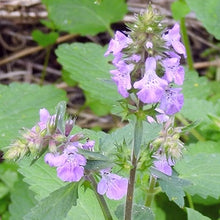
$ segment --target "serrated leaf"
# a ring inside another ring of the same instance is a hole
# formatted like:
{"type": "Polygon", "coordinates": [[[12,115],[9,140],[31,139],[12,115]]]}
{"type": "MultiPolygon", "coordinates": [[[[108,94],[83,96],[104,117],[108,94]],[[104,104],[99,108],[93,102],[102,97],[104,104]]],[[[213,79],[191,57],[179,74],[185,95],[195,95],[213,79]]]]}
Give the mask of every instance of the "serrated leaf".
{"type": "Polygon", "coordinates": [[[124,0],[107,0],[103,1],[101,5],[94,4],[94,1],[90,0],[45,0],[41,1],[46,5],[48,11],[48,15],[51,20],[56,24],[57,29],[74,33],[85,35],[94,35],[100,33],[98,32],[103,32],[110,29],[110,24],[117,21],[121,20],[127,11],[126,6],[124,0]]]}
{"type": "Polygon", "coordinates": [[[24,177],[24,181],[30,185],[30,189],[34,192],[36,193],[36,200],[40,200],[48,196],[49,196],[49,194],[67,184],[60,180],[57,176],[56,169],[51,167],[47,164],[44,162],[44,158],[42,157],[31,166],[30,167],[30,163],[32,159],[26,157],[19,161],[19,167],[20,165],[19,171],[24,177]]]}
{"type": "Polygon", "coordinates": [[[186,0],[187,3],[191,10],[195,12],[197,17],[202,23],[209,33],[213,34],[217,39],[220,39],[220,13],[219,15],[220,7],[220,1],[218,0],[208,0],[204,1],[198,0],[186,0]]]}
{"type": "Polygon", "coordinates": [[[37,202],[34,197],[34,193],[28,189],[29,186],[25,182],[24,183],[20,177],[20,180],[16,183],[14,188],[12,192],[11,193],[11,200],[12,202],[9,207],[10,213],[10,220],[14,220],[23,219],[24,215],[28,213],[32,207],[34,207],[37,203],[37,202]]]}
{"type": "Polygon", "coordinates": [[[1,122],[0,127],[0,148],[7,146],[12,142],[12,140],[18,137],[19,131],[22,127],[32,128],[36,122],[39,121],[39,112],[40,108],[46,108],[50,111],[55,109],[55,107],[59,101],[63,100],[67,100],[65,92],[52,86],[45,86],[41,87],[37,85],[31,84],[25,84],[13,83],[8,86],[0,85],[0,118],[1,122]]]}
{"type": "Polygon", "coordinates": [[[158,181],[162,189],[162,191],[166,193],[170,201],[172,201],[176,203],[179,207],[183,208],[184,206],[184,198],[185,194],[184,191],[184,187],[185,187],[191,184],[189,181],[179,178],[174,172],[172,176],[168,176],[152,168],[152,170],[153,174],[157,176],[158,178],[159,176],[158,181]]]}
{"type": "Polygon", "coordinates": [[[47,197],[42,200],[34,207],[31,210],[28,214],[24,216],[24,220],[43,220],[41,219],[48,220],[52,220],[50,219],[56,220],[60,220],[66,217],[67,214],[73,205],[75,206],[77,204],[78,194],[78,182],[76,183],[70,183],[67,185],[53,192],[47,197]]]}
{"type": "Polygon", "coordinates": [[[217,199],[220,197],[220,189],[218,184],[216,184],[220,182],[220,169],[217,168],[220,167],[220,154],[218,153],[208,153],[204,152],[206,153],[200,153],[193,155],[184,155],[183,159],[177,162],[175,166],[175,168],[180,175],[181,179],[188,180],[193,183],[192,184],[192,185],[185,188],[186,191],[192,195],[196,195],[196,194],[203,198],[208,198],[206,197],[210,196],[217,199]]]}
{"type": "Polygon", "coordinates": [[[186,208],[187,212],[187,214],[188,218],[186,219],[191,220],[211,220],[211,219],[203,215],[199,212],[195,210],[190,208],[186,208]]]}
{"type": "Polygon", "coordinates": [[[39,30],[34,30],[32,33],[32,37],[40,46],[45,47],[49,46],[50,45],[54,44],[59,36],[60,35],[56,32],[44,33],[39,30]]]}
{"type": "Polygon", "coordinates": [[[62,64],[63,68],[68,71],[71,75],[70,76],[73,80],[78,82],[78,84],[85,92],[85,94],[89,94],[89,100],[98,100],[99,102],[100,108],[105,109],[105,113],[110,111],[113,105],[117,100],[121,98],[117,91],[116,85],[112,83],[111,77],[109,72],[112,67],[108,62],[108,59],[104,57],[105,49],[98,45],[91,43],[81,44],[83,43],[74,43],[72,44],[66,44],[60,45],[56,51],[58,57],[58,61],[62,64]]]}
{"type": "Polygon", "coordinates": [[[173,17],[175,20],[179,20],[187,15],[190,11],[190,9],[184,0],[180,0],[173,2],[171,5],[171,9],[173,17]]]}

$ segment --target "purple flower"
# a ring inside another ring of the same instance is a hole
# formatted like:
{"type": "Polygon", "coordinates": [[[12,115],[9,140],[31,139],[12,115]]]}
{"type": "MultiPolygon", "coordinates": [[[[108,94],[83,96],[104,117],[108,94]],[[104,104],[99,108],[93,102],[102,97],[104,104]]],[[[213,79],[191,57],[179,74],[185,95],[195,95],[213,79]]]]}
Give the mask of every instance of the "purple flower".
{"type": "Polygon", "coordinates": [[[180,111],[182,107],[184,102],[184,98],[182,93],[180,93],[181,89],[182,88],[167,88],[162,98],[161,97],[160,106],[159,108],[163,110],[167,115],[172,115],[180,111]]]}
{"type": "Polygon", "coordinates": [[[162,77],[169,82],[175,81],[173,82],[177,84],[178,85],[182,85],[184,80],[184,73],[185,75],[184,68],[181,66],[178,65],[180,64],[179,61],[180,61],[179,58],[167,58],[162,61],[162,63],[165,69],[165,75],[162,77]]]}
{"type": "Polygon", "coordinates": [[[51,166],[53,166],[57,167],[57,175],[61,180],[69,182],[76,182],[80,180],[83,177],[84,173],[84,167],[86,164],[86,158],[83,156],[77,153],[77,148],[74,146],[68,146],[61,155],[57,154],[53,154],[51,153],[46,154],[44,159],[46,163],[47,163],[51,166]]]}
{"type": "Polygon", "coordinates": [[[176,23],[173,27],[172,29],[168,30],[168,33],[163,35],[163,39],[167,42],[167,46],[173,45],[172,46],[174,49],[178,54],[183,54],[185,58],[186,57],[186,53],[184,45],[180,42],[181,35],[180,34],[180,29],[179,24],[176,23]]]}
{"type": "Polygon", "coordinates": [[[109,44],[108,50],[106,51],[105,56],[108,56],[112,51],[113,55],[116,55],[121,52],[123,48],[127,47],[132,41],[131,39],[125,36],[122,32],[118,31],[116,31],[115,35],[115,39],[111,39],[110,43],[109,44]]]}
{"type": "MultiPolygon", "coordinates": [[[[38,124],[36,125],[40,127],[40,130],[42,130],[46,129],[47,125],[47,123],[50,119],[52,117],[48,111],[47,109],[43,108],[44,109],[40,109],[39,113],[40,117],[40,122],[36,123],[38,124]]],[[[36,126],[35,126],[30,130],[35,131],[36,131],[36,126]]]]}
{"type": "Polygon", "coordinates": [[[102,178],[98,184],[97,188],[97,192],[102,195],[104,195],[106,192],[106,196],[110,199],[116,200],[120,200],[122,197],[126,195],[127,191],[128,181],[127,179],[122,177],[115,174],[110,173],[108,169],[106,169],[101,171],[102,177],[102,178]]]}
{"type": "Polygon", "coordinates": [[[154,103],[158,102],[161,98],[164,92],[165,87],[167,86],[167,82],[165,80],[158,77],[155,71],[156,69],[156,61],[154,57],[150,57],[146,59],[145,66],[145,72],[144,77],[140,80],[134,83],[134,88],[139,89],[141,90],[137,93],[139,99],[144,103],[154,103]]]}
{"type": "Polygon", "coordinates": [[[93,140],[89,140],[84,144],[82,146],[83,149],[93,151],[94,145],[95,145],[95,141],[93,140]]]}
{"type": "Polygon", "coordinates": [[[153,46],[153,43],[149,41],[147,41],[146,44],[146,48],[149,48],[147,49],[151,48],[152,50],[153,46]]]}
{"type": "Polygon", "coordinates": [[[153,156],[156,160],[155,159],[153,163],[155,168],[159,171],[169,176],[173,175],[172,174],[172,167],[170,167],[174,165],[174,162],[170,159],[167,160],[167,159],[166,155],[162,154],[163,155],[155,155],[153,156]]]}
{"type": "Polygon", "coordinates": [[[123,61],[120,61],[117,65],[118,69],[114,70],[112,70],[109,72],[113,75],[112,78],[113,80],[116,84],[118,88],[118,92],[125,98],[129,96],[129,92],[128,94],[127,90],[131,89],[131,83],[130,72],[133,70],[134,66],[133,64],[127,64],[123,61]]]}

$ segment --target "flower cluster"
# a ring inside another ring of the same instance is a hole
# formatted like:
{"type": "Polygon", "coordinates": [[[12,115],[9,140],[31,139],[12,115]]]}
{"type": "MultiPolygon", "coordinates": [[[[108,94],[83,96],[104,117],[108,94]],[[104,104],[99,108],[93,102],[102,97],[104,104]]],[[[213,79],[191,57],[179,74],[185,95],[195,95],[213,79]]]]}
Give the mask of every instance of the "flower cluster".
{"type": "MultiPolygon", "coordinates": [[[[44,155],[44,160],[50,167],[56,167],[57,175],[62,181],[69,182],[77,182],[87,175],[85,171],[88,159],[83,154],[80,150],[93,152],[94,150],[95,141],[87,139],[86,141],[83,141],[83,135],[79,133],[72,135],[71,132],[75,121],[71,119],[63,120],[64,124],[60,121],[60,123],[65,125],[63,132],[57,124],[61,117],[60,115],[50,115],[47,109],[43,109],[40,109],[40,120],[32,129],[26,129],[21,138],[14,142],[6,153],[5,156],[6,159],[19,159],[28,154],[32,154],[36,158],[40,157],[48,148],[49,152],[44,155]]],[[[102,177],[98,185],[97,192],[102,195],[106,193],[106,196],[111,199],[117,200],[122,198],[127,193],[127,184],[128,180],[110,172],[110,168],[108,169],[98,171],[102,177]]],[[[92,172],[96,174],[97,170],[92,172]]]]}
{"type": "Polygon", "coordinates": [[[144,104],[157,104],[160,112],[163,112],[163,115],[172,115],[178,112],[182,107],[184,99],[180,88],[172,87],[175,85],[182,85],[184,80],[184,69],[180,64],[181,60],[181,56],[186,57],[185,46],[181,43],[180,38],[181,38],[179,25],[175,24],[171,29],[167,29],[162,25],[160,17],[149,7],[148,11],[139,16],[134,24],[129,26],[130,31],[125,34],[118,31],[115,34],[115,38],[110,41],[108,49],[104,56],[106,56],[112,53],[114,57],[112,62],[116,69],[110,71],[113,80],[116,84],[119,92],[124,98],[128,98],[131,93],[135,93],[140,101],[144,104]]]}
{"type": "Polygon", "coordinates": [[[154,161],[153,162],[153,167],[160,171],[161,172],[169,176],[173,175],[172,174],[172,166],[176,165],[175,164],[175,161],[179,159],[182,155],[182,151],[184,148],[183,143],[179,140],[181,129],[182,128],[176,127],[178,128],[173,128],[173,118],[169,118],[163,126],[163,128],[158,138],[154,140],[151,144],[151,147],[154,152],[152,158],[153,156],[154,161]]]}

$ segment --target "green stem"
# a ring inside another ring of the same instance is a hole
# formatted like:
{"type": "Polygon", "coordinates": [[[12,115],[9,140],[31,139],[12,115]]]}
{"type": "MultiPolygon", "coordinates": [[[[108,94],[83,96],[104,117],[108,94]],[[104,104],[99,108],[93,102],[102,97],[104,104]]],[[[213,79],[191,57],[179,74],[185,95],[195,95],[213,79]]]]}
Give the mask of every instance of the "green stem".
{"type": "Polygon", "coordinates": [[[192,209],[194,209],[194,206],[192,198],[190,194],[186,193],[187,199],[188,199],[189,207],[192,209]]]}
{"type": "Polygon", "coordinates": [[[132,161],[132,168],[130,171],[129,181],[128,185],[126,201],[125,210],[125,215],[124,219],[127,220],[131,220],[132,218],[132,213],[133,201],[135,184],[136,170],[137,166],[137,162],[138,154],[140,149],[143,131],[142,119],[137,118],[134,128],[134,139],[132,153],[132,157],[131,155],[132,161]]]}
{"type": "Polygon", "coordinates": [[[109,34],[113,39],[114,35],[114,32],[109,26],[107,30],[109,34]]]}
{"type": "MultiPolygon", "coordinates": [[[[190,130],[190,131],[193,136],[198,140],[201,141],[205,141],[205,139],[198,131],[193,128],[190,130]]],[[[176,114],[177,119],[183,124],[186,126],[190,125],[189,124],[189,122],[180,114],[176,114]]]]}
{"type": "Polygon", "coordinates": [[[103,196],[97,193],[97,184],[95,178],[90,174],[88,177],[88,178],[90,181],[92,185],[93,189],[94,192],[99,203],[103,213],[105,220],[113,220],[113,219],[107,204],[103,196]]]}
{"type": "Polygon", "coordinates": [[[185,17],[181,18],[180,22],[180,26],[182,34],[183,42],[185,46],[186,50],[187,58],[187,62],[189,70],[194,70],[193,63],[193,59],[191,51],[190,44],[187,33],[187,31],[185,23],[185,18],[183,18],[185,17]]]}
{"type": "Polygon", "coordinates": [[[48,65],[51,51],[51,46],[47,46],[49,47],[46,47],[46,54],[45,58],[42,72],[41,77],[40,85],[44,85],[43,84],[46,74],[46,69],[48,65]]]}
{"type": "Polygon", "coordinates": [[[145,204],[146,207],[151,207],[152,202],[154,198],[155,192],[156,178],[152,176],[150,178],[149,188],[147,192],[147,196],[145,204]]]}

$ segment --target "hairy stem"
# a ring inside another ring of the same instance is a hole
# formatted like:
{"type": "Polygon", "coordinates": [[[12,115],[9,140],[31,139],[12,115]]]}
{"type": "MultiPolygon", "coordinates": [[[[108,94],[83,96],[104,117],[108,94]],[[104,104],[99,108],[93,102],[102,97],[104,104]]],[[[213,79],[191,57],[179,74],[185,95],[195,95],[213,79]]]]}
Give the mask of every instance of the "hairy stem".
{"type": "Polygon", "coordinates": [[[187,31],[185,23],[185,18],[181,18],[180,22],[180,26],[182,34],[183,42],[185,46],[186,50],[187,58],[187,62],[189,70],[194,70],[193,63],[193,59],[191,51],[190,44],[187,33],[187,31]]]}
{"type": "Polygon", "coordinates": [[[143,127],[142,120],[138,118],[137,119],[135,122],[134,131],[134,139],[131,159],[132,161],[132,168],[130,171],[129,181],[128,185],[126,201],[125,210],[125,220],[131,220],[132,218],[132,213],[133,201],[135,184],[136,170],[137,166],[137,162],[138,154],[140,149],[143,131],[143,127]]]}
{"type": "Polygon", "coordinates": [[[194,206],[192,198],[190,194],[186,193],[187,201],[188,199],[189,207],[192,209],[194,209],[194,206]]]}
{"type": "Polygon", "coordinates": [[[90,174],[88,177],[88,178],[90,181],[92,185],[93,189],[94,192],[101,208],[104,216],[105,220],[113,220],[113,219],[107,204],[103,196],[97,193],[97,184],[95,178],[90,174]]]}
{"type": "Polygon", "coordinates": [[[151,175],[150,179],[149,188],[147,192],[147,196],[145,204],[146,207],[151,207],[152,202],[154,198],[155,192],[156,178],[151,175]]]}

